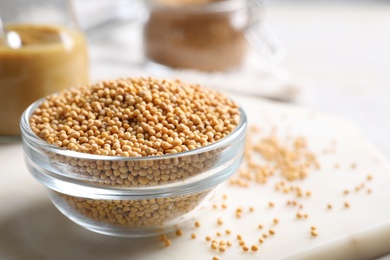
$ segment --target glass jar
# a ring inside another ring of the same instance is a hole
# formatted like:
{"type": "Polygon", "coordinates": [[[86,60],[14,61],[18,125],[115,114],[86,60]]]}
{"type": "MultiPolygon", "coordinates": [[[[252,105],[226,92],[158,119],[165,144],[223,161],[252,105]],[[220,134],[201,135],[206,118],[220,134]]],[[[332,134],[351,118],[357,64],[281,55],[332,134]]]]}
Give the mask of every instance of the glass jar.
{"type": "Polygon", "coordinates": [[[0,45],[0,142],[6,142],[18,139],[20,134],[19,122],[23,111],[36,100],[47,95],[72,86],[88,83],[89,77],[87,50],[86,42],[83,34],[78,28],[75,21],[70,1],[62,0],[13,0],[13,1],[0,1],[0,30],[2,31],[0,45]]]}
{"type": "Polygon", "coordinates": [[[174,0],[147,0],[146,2],[149,12],[149,17],[145,24],[143,33],[145,57],[150,61],[170,67],[184,69],[194,69],[202,71],[226,71],[238,67],[243,61],[250,46],[270,62],[277,63],[282,59],[284,52],[271,29],[262,19],[263,1],[259,0],[188,0],[184,1],[174,0]]]}

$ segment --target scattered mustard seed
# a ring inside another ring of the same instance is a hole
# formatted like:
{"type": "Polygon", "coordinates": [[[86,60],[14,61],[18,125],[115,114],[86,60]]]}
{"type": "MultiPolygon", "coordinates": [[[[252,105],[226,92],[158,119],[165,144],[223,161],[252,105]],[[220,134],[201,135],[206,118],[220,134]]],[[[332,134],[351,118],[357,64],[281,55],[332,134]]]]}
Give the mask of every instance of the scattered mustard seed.
{"type": "Polygon", "coordinates": [[[217,219],[217,224],[219,225],[223,225],[223,220],[220,218],[217,219]]]}
{"type": "Polygon", "coordinates": [[[351,205],[347,202],[344,202],[344,206],[347,208],[351,207],[349,206],[351,205]]]}
{"type": "Polygon", "coordinates": [[[270,235],[274,235],[275,233],[276,232],[272,229],[270,229],[269,232],[270,235]]]}
{"type": "Polygon", "coordinates": [[[278,218],[274,218],[273,221],[274,224],[278,224],[279,223],[279,219],[278,218]]]}
{"type": "Polygon", "coordinates": [[[195,223],[195,227],[199,228],[200,226],[200,224],[197,220],[195,223]]]}
{"type": "Polygon", "coordinates": [[[194,239],[198,236],[194,233],[192,233],[191,236],[192,239],[194,239]]]}
{"type": "Polygon", "coordinates": [[[245,252],[249,251],[249,248],[247,246],[243,246],[242,248],[244,252],[245,250],[245,252]]]}
{"type": "Polygon", "coordinates": [[[254,245],[252,245],[251,248],[252,251],[254,252],[258,251],[258,246],[254,245]]]}
{"type": "Polygon", "coordinates": [[[315,237],[319,235],[318,234],[317,230],[311,230],[311,235],[315,237]]]}
{"type": "Polygon", "coordinates": [[[206,236],[205,239],[205,240],[209,242],[210,240],[211,242],[211,237],[210,236],[206,236]]]}

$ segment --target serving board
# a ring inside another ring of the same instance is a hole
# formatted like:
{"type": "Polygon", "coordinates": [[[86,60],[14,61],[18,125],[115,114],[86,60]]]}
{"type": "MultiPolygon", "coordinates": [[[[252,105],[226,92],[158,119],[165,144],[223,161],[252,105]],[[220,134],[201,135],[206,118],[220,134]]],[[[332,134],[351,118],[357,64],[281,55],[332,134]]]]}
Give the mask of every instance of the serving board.
{"type": "Polygon", "coordinates": [[[285,142],[301,136],[305,138],[308,149],[315,155],[319,168],[311,167],[303,180],[287,181],[277,172],[270,176],[265,184],[248,180],[248,187],[232,185],[228,182],[220,189],[213,202],[205,208],[201,216],[189,222],[188,226],[179,227],[183,233],[180,237],[173,233],[166,235],[172,242],[168,248],[156,237],[138,239],[118,238],[96,234],[77,226],[56,210],[49,200],[44,188],[30,176],[24,164],[22,144],[0,145],[0,259],[199,259],[211,259],[215,256],[221,259],[369,259],[390,252],[390,207],[388,201],[390,197],[390,168],[388,163],[368,141],[347,120],[288,105],[234,95],[234,99],[242,105],[248,116],[250,130],[252,124],[257,126],[254,136],[261,138],[273,135],[285,142]],[[205,240],[206,235],[216,240],[230,241],[232,245],[223,252],[211,248],[211,243],[205,240]],[[275,185],[282,180],[286,185],[299,186],[304,192],[302,196],[297,196],[296,192],[276,190],[275,185]],[[236,236],[240,234],[250,250],[245,253],[236,236]],[[316,229],[317,237],[311,234],[312,227],[316,229]],[[251,251],[251,245],[256,245],[257,251],[251,251]],[[238,208],[242,212],[239,218],[236,213],[238,208]],[[199,221],[200,227],[195,227],[194,222],[199,221]],[[224,222],[218,224],[218,217],[224,222]],[[270,228],[274,231],[273,235],[269,233],[270,228]],[[191,238],[191,234],[196,234],[196,238],[191,238]],[[268,238],[262,237],[265,232],[268,238]],[[258,242],[261,237],[264,243],[258,242]]]}

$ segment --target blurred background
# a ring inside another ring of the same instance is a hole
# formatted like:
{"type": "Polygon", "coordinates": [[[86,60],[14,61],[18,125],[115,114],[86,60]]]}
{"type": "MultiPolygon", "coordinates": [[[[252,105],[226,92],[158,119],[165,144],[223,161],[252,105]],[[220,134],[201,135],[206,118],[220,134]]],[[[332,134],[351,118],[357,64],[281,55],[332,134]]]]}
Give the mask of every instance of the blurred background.
{"type": "MultiPolygon", "coordinates": [[[[247,90],[241,88],[242,92],[254,93],[270,98],[294,103],[298,105],[334,114],[350,119],[386,156],[390,159],[390,139],[387,135],[390,131],[390,101],[390,1],[383,0],[373,1],[364,0],[354,1],[304,1],[271,0],[264,2],[265,8],[261,15],[273,30],[281,45],[287,50],[285,58],[275,66],[257,65],[259,77],[247,81],[247,90]]],[[[110,60],[114,66],[104,69],[109,74],[122,74],[123,65],[130,62],[136,63],[142,60],[141,43],[136,40],[148,13],[140,2],[119,0],[115,1],[103,0],[98,1],[78,0],[74,4],[81,25],[85,31],[91,44],[91,58],[97,62],[92,64],[93,70],[100,71],[101,64],[110,60]]],[[[207,81],[212,82],[213,78],[207,81]]]]}

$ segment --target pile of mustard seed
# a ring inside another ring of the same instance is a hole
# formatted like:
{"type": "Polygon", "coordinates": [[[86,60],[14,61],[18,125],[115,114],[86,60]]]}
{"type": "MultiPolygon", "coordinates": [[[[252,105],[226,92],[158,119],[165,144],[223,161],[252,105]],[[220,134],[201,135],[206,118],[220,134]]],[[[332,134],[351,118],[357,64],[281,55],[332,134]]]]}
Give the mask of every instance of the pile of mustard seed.
{"type": "MultiPolygon", "coordinates": [[[[208,151],[189,155],[165,158],[161,156],[174,154],[199,148],[215,142],[230,134],[240,122],[240,113],[237,104],[218,92],[195,85],[189,85],[177,80],[162,80],[150,78],[128,78],[101,82],[96,84],[67,89],[46,98],[33,113],[30,119],[30,127],[36,135],[49,143],[68,150],[89,154],[129,158],[130,160],[100,160],[99,156],[92,159],[62,155],[47,151],[52,164],[56,168],[79,176],[84,180],[97,184],[108,186],[138,187],[159,185],[185,179],[203,172],[212,167],[220,155],[220,151],[208,151]],[[145,160],[131,160],[134,157],[145,157],[145,160]]],[[[72,208],[75,212],[88,218],[92,221],[130,228],[137,227],[158,227],[195,209],[211,191],[206,190],[195,194],[137,200],[97,200],[56,193],[68,209],[72,208]]]]}
{"type": "Polygon", "coordinates": [[[180,81],[164,80],[149,78],[129,78],[102,82],[92,85],[68,89],[48,97],[34,112],[30,119],[30,125],[34,133],[49,143],[71,150],[86,153],[101,155],[133,157],[172,154],[194,149],[210,144],[226,136],[238,125],[240,118],[239,110],[237,104],[218,92],[195,85],[186,84],[180,81]]]}

